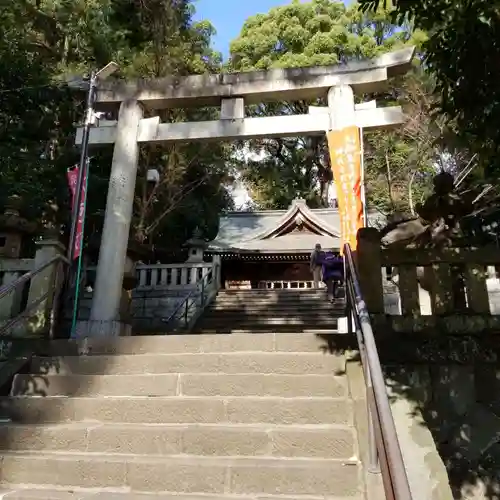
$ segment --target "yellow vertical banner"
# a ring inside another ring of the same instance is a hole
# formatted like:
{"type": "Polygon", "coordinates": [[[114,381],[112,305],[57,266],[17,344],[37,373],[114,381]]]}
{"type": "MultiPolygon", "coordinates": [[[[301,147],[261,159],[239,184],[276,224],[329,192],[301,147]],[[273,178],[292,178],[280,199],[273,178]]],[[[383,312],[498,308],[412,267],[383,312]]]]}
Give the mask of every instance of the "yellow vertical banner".
{"type": "Polygon", "coordinates": [[[360,130],[356,125],[342,129],[328,132],[327,137],[332,170],[336,186],[341,228],[341,253],[345,243],[349,243],[354,251],[357,245],[356,232],[364,226],[363,219],[362,184],[360,130]]]}

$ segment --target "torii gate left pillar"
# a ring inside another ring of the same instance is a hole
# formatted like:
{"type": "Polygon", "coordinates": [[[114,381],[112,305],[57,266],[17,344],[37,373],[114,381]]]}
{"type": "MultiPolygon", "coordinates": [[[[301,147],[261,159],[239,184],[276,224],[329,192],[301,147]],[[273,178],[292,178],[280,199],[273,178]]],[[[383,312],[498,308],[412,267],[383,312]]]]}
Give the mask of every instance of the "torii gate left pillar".
{"type": "MultiPolygon", "coordinates": [[[[120,106],[118,121],[103,123],[91,130],[89,144],[115,144],[102,239],[89,327],[83,335],[118,335],[123,329],[119,319],[119,309],[132,213],[140,143],[156,142],[167,143],[200,141],[324,135],[326,131],[345,125],[355,125],[361,128],[388,128],[397,126],[405,120],[400,107],[377,108],[373,106],[354,105],[353,91],[360,93],[375,92],[386,88],[388,77],[405,72],[410,68],[415,49],[410,47],[364,62],[355,62],[340,66],[286,69],[236,74],[191,76],[180,79],[164,79],[115,84],[110,88],[99,87],[97,94],[97,106],[120,106]],[[308,114],[253,118],[244,117],[244,105],[273,101],[294,101],[328,96],[329,109],[312,111],[308,114]],[[150,109],[210,106],[221,106],[220,120],[196,122],[161,123],[158,117],[143,119],[142,104],[150,109]]],[[[76,143],[81,144],[81,128],[77,133],[76,143]]]]}
{"type": "Polygon", "coordinates": [[[136,100],[130,99],[121,103],[116,130],[116,136],[106,206],[96,277],[96,283],[90,315],[89,334],[94,335],[122,335],[124,325],[119,321],[119,313],[125,264],[132,216],[139,154],[139,145],[137,138],[140,122],[143,117],[143,108],[136,100]]]}

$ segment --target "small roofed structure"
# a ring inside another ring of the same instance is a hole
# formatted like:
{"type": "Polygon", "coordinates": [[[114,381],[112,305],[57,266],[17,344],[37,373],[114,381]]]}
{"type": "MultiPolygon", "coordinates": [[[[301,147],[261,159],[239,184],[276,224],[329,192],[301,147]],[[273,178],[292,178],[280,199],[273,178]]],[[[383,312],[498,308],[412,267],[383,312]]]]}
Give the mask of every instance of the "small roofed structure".
{"type": "Polygon", "coordinates": [[[21,197],[16,195],[12,195],[7,200],[4,214],[0,215],[0,257],[16,259],[21,257],[23,244],[29,238],[36,232],[37,225],[27,220],[20,215],[20,211],[23,201],[21,197]]]}
{"type": "Polygon", "coordinates": [[[206,240],[202,236],[202,232],[199,227],[196,227],[191,238],[183,245],[188,248],[188,257],[187,262],[203,262],[204,250],[208,247],[206,240]]]}
{"type": "Polygon", "coordinates": [[[219,231],[216,238],[210,242],[207,249],[208,253],[220,255],[222,264],[222,286],[228,288],[309,288],[313,285],[309,265],[310,255],[316,244],[320,244],[323,249],[338,251],[340,246],[340,222],[338,210],[332,208],[310,209],[304,200],[298,199],[293,201],[288,210],[277,210],[246,212],[231,212],[221,217],[219,231]]]}

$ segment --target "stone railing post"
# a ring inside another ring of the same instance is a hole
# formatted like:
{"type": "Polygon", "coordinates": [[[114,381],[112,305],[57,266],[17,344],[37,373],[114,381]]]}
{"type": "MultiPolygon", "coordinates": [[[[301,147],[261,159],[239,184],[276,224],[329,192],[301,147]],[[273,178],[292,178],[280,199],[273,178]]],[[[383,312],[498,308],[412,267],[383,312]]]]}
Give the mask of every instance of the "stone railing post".
{"type": "Polygon", "coordinates": [[[128,336],[132,334],[132,312],[131,308],[132,304],[132,291],[136,286],[138,281],[136,275],[135,263],[133,259],[130,255],[127,255],[125,265],[124,275],[120,305],[120,321],[123,325],[121,335],[128,336]]]}
{"type": "MultiPolygon", "coordinates": [[[[62,271],[61,262],[56,262],[33,277],[30,284],[27,307],[39,300],[42,300],[30,315],[28,330],[32,336],[45,336],[49,334],[51,326],[51,314],[54,303],[53,302],[55,295],[53,292],[55,287],[61,286],[64,279],[64,274],[62,271]]],[[[56,239],[43,239],[36,243],[37,249],[35,256],[33,269],[35,269],[59,255],[64,255],[65,251],[65,246],[56,239]]]]}
{"type": "Polygon", "coordinates": [[[213,271],[215,274],[214,286],[218,291],[221,287],[221,259],[220,255],[213,255],[213,271]]]}
{"type": "MultiPolygon", "coordinates": [[[[10,319],[16,316],[20,311],[23,290],[19,287],[0,299],[0,322],[10,319]]],[[[23,273],[6,271],[0,281],[0,287],[8,285],[16,281],[23,273]]],[[[5,259],[6,263],[8,268],[8,259],[5,259]]]]}
{"type": "MultiPolygon", "coordinates": [[[[23,271],[16,270],[16,263],[18,263],[21,256],[24,236],[33,234],[36,228],[35,224],[29,222],[20,215],[20,211],[22,204],[22,200],[20,196],[13,195],[8,198],[5,207],[5,211],[0,217],[0,258],[3,264],[0,268],[5,270],[2,280],[0,277],[0,287],[4,286],[16,281],[23,273],[23,271]]],[[[22,297],[23,291],[22,287],[18,287],[6,296],[0,299],[0,320],[6,320],[15,317],[20,311],[22,297]]]]}
{"type": "Polygon", "coordinates": [[[380,233],[374,228],[360,228],[357,233],[357,239],[356,262],[360,283],[361,291],[369,312],[372,314],[384,314],[384,298],[383,293],[381,251],[380,233]]]}

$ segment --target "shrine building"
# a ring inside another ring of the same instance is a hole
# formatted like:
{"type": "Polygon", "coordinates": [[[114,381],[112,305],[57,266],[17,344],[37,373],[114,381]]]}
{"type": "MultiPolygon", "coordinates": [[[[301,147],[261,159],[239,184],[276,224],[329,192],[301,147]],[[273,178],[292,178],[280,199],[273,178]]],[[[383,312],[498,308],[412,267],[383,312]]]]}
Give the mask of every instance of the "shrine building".
{"type": "Polygon", "coordinates": [[[321,244],[323,250],[331,250],[338,252],[340,248],[340,222],[338,209],[334,208],[309,209],[303,199],[295,199],[287,210],[248,211],[230,212],[220,217],[219,231],[215,239],[211,241],[207,249],[208,254],[221,256],[221,288],[261,289],[266,288],[312,288],[312,276],[310,270],[310,255],[316,244],[321,244]]]}

